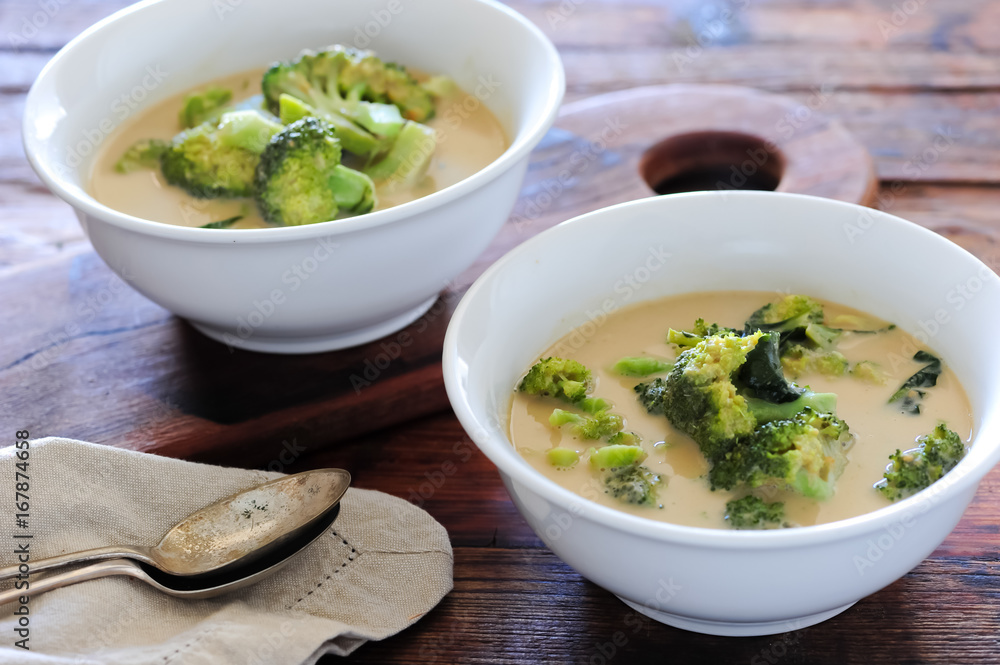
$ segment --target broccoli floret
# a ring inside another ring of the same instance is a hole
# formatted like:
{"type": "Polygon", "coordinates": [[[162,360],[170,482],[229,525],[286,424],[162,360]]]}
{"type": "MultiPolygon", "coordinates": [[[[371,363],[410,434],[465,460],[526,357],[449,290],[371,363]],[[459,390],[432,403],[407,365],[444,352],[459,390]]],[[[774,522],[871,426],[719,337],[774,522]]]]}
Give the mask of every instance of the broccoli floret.
{"type": "Polygon", "coordinates": [[[759,331],[781,333],[781,347],[783,352],[791,341],[803,341],[812,347],[830,349],[840,335],[842,331],[823,325],[824,315],[822,304],[808,296],[796,295],[789,295],[774,303],[770,303],[753,312],[744,325],[744,333],[759,331]]]}
{"type": "Polygon", "coordinates": [[[663,378],[657,378],[652,381],[638,384],[634,388],[640,402],[651,415],[665,415],[664,402],[667,397],[667,381],[663,378]]]}
{"type": "Polygon", "coordinates": [[[181,187],[191,195],[201,198],[252,196],[254,188],[254,174],[263,151],[269,140],[283,128],[256,111],[238,111],[222,114],[217,121],[206,122],[175,136],[161,156],[162,173],[169,184],[181,187]]]}
{"type": "Polygon", "coordinates": [[[735,329],[721,326],[717,323],[713,323],[709,325],[705,323],[704,319],[698,317],[691,331],[669,329],[667,335],[667,343],[675,344],[681,347],[687,347],[694,346],[707,336],[718,335],[737,332],[735,329]]]}
{"type": "Polygon", "coordinates": [[[850,369],[850,375],[858,379],[876,385],[884,385],[887,379],[884,373],[878,364],[872,361],[865,360],[855,363],[850,369]]]}
{"type": "Polygon", "coordinates": [[[803,329],[810,323],[823,323],[824,315],[821,303],[807,296],[797,295],[789,295],[776,302],[767,304],[752,313],[745,323],[745,332],[751,332],[759,329],[767,331],[774,330],[780,332],[787,332],[798,329],[803,329]]]}
{"type": "Polygon", "coordinates": [[[179,120],[181,128],[186,129],[195,127],[207,121],[217,120],[222,113],[225,106],[232,100],[233,94],[231,90],[216,86],[201,92],[191,93],[185,96],[179,114],[179,120]]]}
{"type": "Polygon", "coordinates": [[[393,139],[401,132],[405,119],[421,122],[433,116],[434,106],[432,96],[400,67],[384,63],[368,51],[333,46],[321,52],[303,52],[295,61],[275,63],[264,75],[261,86],[271,111],[279,112],[282,94],[292,96],[308,106],[312,115],[319,115],[336,126],[347,150],[363,156],[371,156],[385,148],[386,144],[373,138],[393,139]]]}
{"type": "Polygon", "coordinates": [[[739,529],[766,529],[781,526],[784,521],[784,504],[780,502],[768,503],[753,495],[748,495],[743,498],[727,502],[725,519],[732,528],[739,529]]]}
{"type": "Polygon", "coordinates": [[[456,95],[461,91],[456,83],[451,77],[443,75],[436,75],[430,77],[419,85],[435,99],[441,99],[451,97],[456,95]]]}
{"type": "Polygon", "coordinates": [[[836,480],[841,474],[847,462],[846,452],[854,440],[846,423],[830,413],[820,413],[808,408],[789,419],[769,422],[757,428],[752,436],[741,438],[723,455],[714,460],[708,476],[713,488],[731,489],[743,486],[754,488],[766,485],[781,489],[790,489],[810,498],[823,500],[832,496],[836,480]]]}
{"type": "Polygon", "coordinates": [[[624,424],[622,416],[604,411],[598,411],[591,418],[560,409],[555,409],[549,419],[550,425],[557,428],[571,423],[573,435],[580,439],[589,440],[595,440],[612,436],[620,432],[624,424]]]}
{"type": "Polygon", "coordinates": [[[533,365],[519,384],[518,390],[528,394],[554,397],[572,403],[578,403],[585,399],[592,386],[592,375],[589,369],[577,361],[555,357],[548,357],[533,365]]]}
{"type": "Polygon", "coordinates": [[[169,142],[158,139],[142,139],[131,145],[115,164],[114,168],[116,172],[124,174],[133,172],[142,169],[159,169],[161,157],[168,148],[169,142]]]}
{"type": "Polygon", "coordinates": [[[784,370],[795,379],[805,373],[819,373],[826,376],[843,376],[849,371],[849,363],[845,356],[838,351],[833,350],[827,351],[809,348],[801,344],[790,344],[781,355],[781,363],[784,370]]]}
{"type": "Polygon", "coordinates": [[[729,447],[736,438],[750,434],[757,423],[744,397],[738,393],[733,378],[763,335],[759,332],[742,337],[730,334],[711,336],[681,354],[670,373],[657,388],[662,387],[662,391],[646,387],[640,391],[640,398],[651,412],[663,412],[675,427],[691,436],[710,460],[729,447]],[[653,399],[656,393],[660,399],[653,399]]]}
{"type": "Polygon", "coordinates": [[[639,446],[641,442],[641,438],[635,432],[630,432],[620,431],[610,437],[608,441],[610,445],[616,445],[639,446]]]}
{"type": "Polygon", "coordinates": [[[967,451],[958,434],[950,429],[944,423],[940,423],[930,434],[918,438],[916,447],[902,452],[898,449],[890,457],[890,462],[881,480],[873,486],[892,501],[907,497],[928,487],[957,465],[965,455],[967,451]]]}
{"type": "Polygon", "coordinates": [[[433,99],[430,93],[424,88],[401,65],[383,62],[370,51],[361,51],[339,47],[333,49],[342,49],[348,56],[348,62],[341,73],[339,81],[341,90],[348,94],[370,102],[390,103],[396,106],[406,119],[418,122],[423,122],[433,117],[435,111],[433,99]]]}
{"type": "Polygon", "coordinates": [[[639,357],[625,357],[616,362],[612,368],[613,371],[620,375],[634,377],[644,377],[653,374],[665,372],[671,369],[673,365],[672,363],[647,356],[639,357]]]}
{"type": "Polygon", "coordinates": [[[659,506],[657,489],[663,482],[660,476],[653,473],[642,464],[647,455],[640,447],[626,445],[610,445],[597,449],[590,449],[589,454],[589,465],[599,476],[604,486],[606,493],[623,502],[636,505],[649,506],[659,506]]]}
{"type": "Polygon", "coordinates": [[[272,138],[260,159],[254,178],[256,200],[264,218],[271,223],[286,226],[300,225],[333,220],[339,213],[362,214],[371,210],[375,204],[374,184],[363,174],[340,164],[341,148],[333,127],[321,119],[308,117],[291,124],[272,138]]]}
{"type": "Polygon", "coordinates": [[[365,167],[364,172],[374,180],[383,181],[393,186],[409,186],[420,180],[426,172],[436,147],[436,135],[433,129],[418,123],[409,121],[403,126],[388,153],[372,165],[365,167]]]}

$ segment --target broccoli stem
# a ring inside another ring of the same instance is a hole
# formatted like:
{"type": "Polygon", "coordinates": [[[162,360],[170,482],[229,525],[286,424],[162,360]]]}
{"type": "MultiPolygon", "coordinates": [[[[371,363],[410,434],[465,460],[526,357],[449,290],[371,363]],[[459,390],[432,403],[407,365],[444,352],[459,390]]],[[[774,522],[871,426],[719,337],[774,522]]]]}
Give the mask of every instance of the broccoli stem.
{"type": "Polygon", "coordinates": [[[562,447],[556,447],[547,451],[546,456],[551,465],[561,468],[569,468],[575,466],[579,460],[579,454],[574,450],[562,447]]]}
{"type": "Polygon", "coordinates": [[[283,129],[282,125],[272,121],[260,113],[249,110],[228,112],[221,116],[216,135],[222,145],[243,149],[258,155],[261,155],[272,137],[283,129]]]}
{"type": "Polygon", "coordinates": [[[834,413],[836,409],[837,397],[835,393],[818,393],[807,391],[793,401],[778,404],[755,398],[747,398],[747,404],[751,413],[760,425],[775,420],[783,420],[791,418],[798,413],[809,407],[820,413],[834,413]]]}
{"type": "Polygon", "coordinates": [[[620,375],[634,377],[644,377],[650,375],[668,371],[673,367],[672,363],[649,357],[625,357],[616,362],[611,369],[620,375]]]}
{"type": "Polygon", "coordinates": [[[415,183],[425,172],[436,147],[435,131],[424,125],[410,121],[405,124],[386,156],[363,170],[375,181],[385,181],[395,185],[406,185],[415,183]]]}
{"type": "Polygon", "coordinates": [[[380,148],[380,143],[377,138],[349,119],[342,115],[331,111],[320,111],[292,96],[287,94],[282,94],[279,98],[279,116],[283,124],[287,125],[306,117],[317,117],[325,120],[334,127],[335,134],[346,151],[362,156],[369,156],[378,152],[380,148]]]}
{"type": "Polygon", "coordinates": [[[375,186],[371,179],[366,175],[358,171],[341,165],[334,167],[333,174],[329,179],[328,184],[336,202],[341,210],[357,214],[361,214],[371,211],[375,204],[375,186]]]}

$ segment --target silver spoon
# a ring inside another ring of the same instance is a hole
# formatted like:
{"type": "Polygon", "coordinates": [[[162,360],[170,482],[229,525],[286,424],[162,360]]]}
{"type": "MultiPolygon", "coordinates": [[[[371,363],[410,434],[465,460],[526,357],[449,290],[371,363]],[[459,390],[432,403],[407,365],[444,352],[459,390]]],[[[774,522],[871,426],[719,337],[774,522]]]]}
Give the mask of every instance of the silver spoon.
{"type": "Polygon", "coordinates": [[[302,545],[289,546],[283,555],[280,549],[272,555],[272,561],[259,559],[245,569],[235,569],[229,575],[185,576],[175,576],[164,573],[133,559],[116,559],[94,560],[84,565],[43,577],[31,583],[30,590],[11,589],[0,593],[0,606],[13,601],[27,594],[34,597],[51,590],[90,580],[119,575],[132,577],[145,582],[165,594],[193,599],[208,598],[249,586],[275,573],[286,565],[309,544],[321,536],[332,523],[339,512],[339,504],[327,519],[317,521],[315,534],[302,540],[302,545]]]}
{"type": "MultiPolygon", "coordinates": [[[[113,574],[122,574],[149,578],[159,586],[187,595],[219,586],[231,591],[237,582],[275,572],[276,566],[320,535],[336,516],[340,500],[350,483],[350,473],[339,469],[320,469],[280,478],[234,494],[192,514],[173,527],[155,547],[129,546],[103,547],[31,562],[31,572],[78,563],[113,560],[117,565],[87,567],[32,582],[31,591],[36,594],[43,583],[49,588],[57,588],[46,581],[88,571],[85,577],[61,585],[113,574]],[[131,564],[121,559],[132,559],[141,563],[131,564]]],[[[18,565],[0,569],[0,580],[18,575],[18,565]]],[[[6,592],[0,594],[0,604],[18,596],[6,592]]]]}

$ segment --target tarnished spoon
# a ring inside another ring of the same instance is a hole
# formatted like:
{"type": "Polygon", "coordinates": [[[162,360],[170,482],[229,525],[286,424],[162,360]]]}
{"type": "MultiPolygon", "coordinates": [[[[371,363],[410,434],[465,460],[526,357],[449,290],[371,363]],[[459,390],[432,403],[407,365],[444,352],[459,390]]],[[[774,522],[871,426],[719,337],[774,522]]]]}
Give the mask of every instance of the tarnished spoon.
{"type": "MultiPolygon", "coordinates": [[[[233,584],[264,572],[280,564],[321,534],[337,515],[340,500],[350,484],[350,473],[340,469],[320,469],[280,478],[234,494],[192,514],[171,528],[155,547],[109,546],[29,562],[31,573],[66,565],[115,559],[115,565],[91,566],[31,582],[31,593],[39,592],[39,585],[55,588],[49,580],[88,570],[88,576],[58,586],[114,574],[145,576],[160,586],[188,595],[190,590],[205,590],[222,584],[225,588],[218,593],[235,588],[233,584]],[[131,559],[140,563],[134,566],[121,559],[131,559]]],[[[0,569],[0,580],[13,577],[20,572],[19,565],[0,569]]],[[[0,604],[18,596],[0,592],[0,604]]]]}

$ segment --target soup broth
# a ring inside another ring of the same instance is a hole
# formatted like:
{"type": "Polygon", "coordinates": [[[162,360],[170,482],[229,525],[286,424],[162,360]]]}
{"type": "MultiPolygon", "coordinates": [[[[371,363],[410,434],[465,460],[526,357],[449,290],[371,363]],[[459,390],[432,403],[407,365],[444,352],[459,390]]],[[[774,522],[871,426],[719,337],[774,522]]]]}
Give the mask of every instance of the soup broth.
{"type": "MultiPolygon", "coordinates": [[[[115,133],[96,159],[91,174],[89,190],[96,200],[111,208],[140,218],[182,226],[196,227],[244,214],[231,228],[259,228],[268,226],[250,199],[200,199],[189,195],[180,188],[168,184],[159,170],[140,170],[125,174],[114,171],[115,163],[135,141],[152,138],[168,140],[180,132],[178,115],[185,92],[158,104],[115,133]]],[[[498,158],[510,144],[497,118],[476,97],[460,92],[438,102],[435,116],[425,124],[437,131],[438,143],[425,177],[413,187],[389,187],[376,183],[377,210],[389,208],[417,199],[454,184],[477,172],[498,158]]],[[[260,94],[260,81],[265,69],[246,72],[205,84],[200,89],[217,86],[233,90],[234,104],[260,94]]]]}
{"type": "MultiPolygon", "coordinates": [[[[667,329],[688,330],[697,318],[739,328],[753,311],[778,297],[767,292],[716,292],[684,295],[634,306],[613,314],[588,337],[581,330],[570,333],[540,355],[575,359],[592,370],[596,383],[592,395],[612,401],[613,411],[625,417],[624,430],[637,433],[648,456],[643,464],[665,480],[658,493],[662,508],[631,506],[605,494],[584,453],[605,443],[577,440],[567,428],[555,429],[547,421],[554,408],[566,405],[553,399],[514,393],[509,428],[512,445],[534,468],[557,483],[595,502],[644,517],[689,526],[728,528],[724,520],[725,504],[743,493],[710,489],[707,479],[708,464],[695,442],[661,415],[649,415],[637,399],[632,387],[651,378],[624,377],[612,372],[611,366],[622,357],[646,355],[671,360],[679,354],[675,346],[665,343],[667,329]],[[575,449],[582,459],[570,469],[556,468],[546,459],[546,451],[557,446],[575,449]]],[[[921,346],[910,334],[896,328],[875,334],[845,333],[836,348],[852,363],[864,360],[877,362],[886,381],[880,386],[849,375],[833,377],[813,373],[790,379],[817,392],[837,393],[837,415],[847,422],[856,439],[847,454],[849,462],[837,482],[834,496],[826,501],[813,500],[791,492],[779,492],[767,501],[784,501],[786,521],[796,525],[822,524],[857,516],[890,504],[872,485],[881,478],[891,453],[914,447],[916,438],[929,433],[942,420],[967,443],[971,439],[972,417],[968,399],[953,373],[945,366],[936,386],[928,389],[919,414],[904,413],[887,399],[921,366],[911,358],[921,346]]],[[[822,301],[828,324],[839,316],[850,315],[877,322],[873,317],[840,305],[822,301]]]]}

